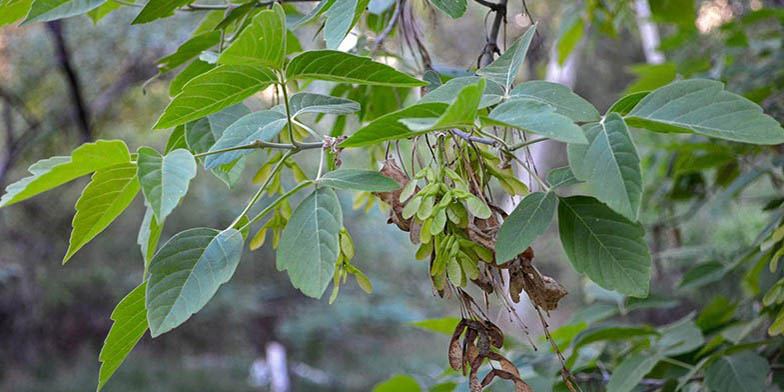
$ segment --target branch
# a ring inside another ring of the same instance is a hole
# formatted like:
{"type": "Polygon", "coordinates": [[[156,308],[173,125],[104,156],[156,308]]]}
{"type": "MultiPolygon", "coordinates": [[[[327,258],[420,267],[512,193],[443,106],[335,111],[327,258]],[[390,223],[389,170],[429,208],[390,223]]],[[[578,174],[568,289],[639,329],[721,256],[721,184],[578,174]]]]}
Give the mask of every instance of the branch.
{"type": "Polygon", "coordinates": [[[78,76],[70,61],[70,53],[65,42],[62,24],[61,20],[56,20],[45,23],[47,28],[51,34],[53,39],[60,68],[64,75],[70,92],[75,114],[82,136],[82,143],[91,140],[90,118],[88,110],[83,97],[78,76]]]}
{"type": "Polygon", "coordinates": [[[457,129],[452,129],[450,132],[458,136],[467,141],[475,142],[490,145],[494,147],[498,145],[497,141],[487,138],[483,138],[475,136],[457,129]]]}
{"type": "Polygon", "coordinates": [[[301,150],[321,148],[325,145],[321,142],[305,143],[299,143],[299,145],[295,145],[286,143],[275,143],[258,140],[249,144],[201,153],[193,155],[195,158],[199,158],[211,155],[240,150],[253,149],[271,148],[289,150],[296,152],[301,150]]]}
{"type": "Polygon", "coordinates": [[[507,10],[507,4],[508,0],[499,0],[499,3],[493,3],[483,0],[474,0],[481,4],[489,8],[496,13],[495,15],[492,26],[485,45],[482,52],[479,57],[477,66],[480,68],[492,63],[494,54],[499,53],[499,49],[497,44],[501,23],[505,21],[507,10]]]}

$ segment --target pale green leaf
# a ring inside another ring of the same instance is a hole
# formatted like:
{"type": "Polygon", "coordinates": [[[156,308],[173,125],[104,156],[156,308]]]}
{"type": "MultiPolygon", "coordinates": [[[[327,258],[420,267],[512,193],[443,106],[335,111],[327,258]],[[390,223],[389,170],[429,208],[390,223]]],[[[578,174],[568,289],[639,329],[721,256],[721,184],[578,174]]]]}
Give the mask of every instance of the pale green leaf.
{"type": "Polygon", "coordinates": [[[535,192],[529,194],[518,204],[514,210],[504,221],[498,233],[495,246],[496,262],[500,264],[510,260],[522,253],[549,227],[555,213],[557,204],[557,196],[552,192],[535,192]]]}
{"type": "Polygon", "coordinates": [[[305,113],[329,113],[339,115],[351,114],[360,110],[360,105],[356,102],[349,99],[330,96],[307,92],[300,92],[291,96],[289,100],[292,117],[296,117],[305,113]]]}
{"type": "Polygon", "coordinates": [[[217,31],[213,31],[197,35],[187,40],[173,53],[158,60],[157,61],[159,72],[164,73],[168,72],[192,59],[197,57],[204,51],[218,44],[220,41],[221,34],[217,31]]]}
{"type": "Polygon", "coordinates": [[[667,62],[659,64],[638,64],[629,67],[629,71],[638,78],[627,87],[623,93],[625,95],[653,90],[666,85],[675,80],[677,76],[677,69],[674,63],[667,62]]]}
{"type": "Polygon", "coordinates": [[[300,289],[305,295],[315,298],[321,297],[332,279],[335,271],[335,266],[339,253],[339,235],[342,225],[342,213],[339,201],[333,189],[326,188],[318,188],[295,209],[282,235],[277,251],[276,266],[279,271],[287,271],[292,284],[296,288],[300,289]]]}
{"type": "Polygon", "coordinates": [[[433,118],[423,118],[419,117],[409,118],[404,118],[397,120],[406,125],[411,131],[420,132],[453,128],[473,127],[478,110],[478,106],[485,86],[485,79],[479,79],[478,83],[474,84],[470,84],[462,88],[453,101],[440,116],[433,118]]]}
{"type": "Polygon", "coordinates": [[[517,75],[520,67],[524,61],[528,50],[536,31],[537,26],[535,23],[500,56],[491,63],[477,72],[480,76],[484,76],[500,84],[509,90],[517,75]]]}
{"type": "Polygon", "coordinates": [[[174,14],[175,9],[188,4],[192,2],[192,0],[149,0],[141,11],[131,23],[132,24],[141,24],[148,23],[157,19],[168,17],[174,14]]]}
{"type": "Polygon", "coordinates": [[[539,134],[560,141],[570,143],[583,144],[587,142],[582,129],[578,126],[568,117],[557,113],[554,106],[529,98],[514,98],[495,107],[488,117],[491,124],[513,127],[539,134]]]}
{"type": "Polygon", "coordinates": [[[238,159],[211,169],[211,172],[228,187],[231,188],[238,183],[241,178],[246,165],[246,158],[244,156],[238,159]]]}
{"type": "Polygon", "coordinates": [[[82,176],[107,167],[130,162],[130,154],[125,143],[118,140],[109,141],[99,140],[93,143],[85,143],[74,150],[71,156],[58,156],[42,160],[34,164],[28,169],[32,175],[7,186],[6,192],[0,200],[0,208],[26,199],[82,176]]]}
{"type": "Polygon", "coordinates": [[[705,376],[705,383],[712,391],[723,392],[755,392],[765,390],[766,381],[770,368],[767,360],[754,352],[747,350],[727,356],[721,356],[708,367],[705,376]]]}
{"type": "Polygon", "coordinates": [[[271,9],[260,12],[253,18],[251,23],[220,55],[218,62],[222,64],[245,65],[256,65],[267,66],[278,70],[282,70],[286,46],[287,31],[285,21],[285,14],[281,5],[276,3],[271,9]]]}
{"type": "Polygon", "coordinates": [[[91,181],[84,189],[76,204],[76,212],[72,223],[73,229],[70,237],[68,250],[63,260],[63,265],[82,247],[109,226],[132,202],[139,190],[139,184],[136,174],[137,168],[135,164],[129,163],[123,163],[96,171],[91,181]]]}
{"type": "Polygon", "coordinates": [[[107,0],[33,0],[32,4],[26,18],[22,24],[26,24],[36,22],[43,22],[66,18],[86,13],[102,4],[107,0]]]}
{"type": "Polygon", "coordinates": [[[729,271],[722,263],[715,261],[709,261],[696,265],[683,275],[683,277],[679,284],[679,288],[687,290],[700,288],[708,284],[721,280],[729,271]]]}
{"type": "Polygon", "coordinates": [[[558,210],[559,231],[562,244],[571,263],[578,272],[586,274],[590,279],[608,290],[615,290],[623,294],[638,297],[645,297],[648,293],[651,270],[651,259],[647,245],[644,239],[644,230],[640,224],[631,222],[594,198],[583,196],[560,198],[558,210]]]}
{"type": "Polygon", "coordinates": [[[291,28],[296,29],[303,25],[308,23],[324,13],[328,11],[335,2],[335,0],[321,0],[316,7],[311,10],[311,12],[304,16],[295,23],[291,28]]]}
{"type": "Polygon", "coordinates": [[[627,123],[631,126],[662,132],[693,132],[712,137],[735,141],[757,144],[777,144],[784,143],[784,130],[776,120],[765,114],[758,105],[743,97],[724,90],[722,82],[700,79],[675,82],[652,92],[640,101],[626,117],[627,123]]]}
{"type": "Polygon", "coordinates": [[[190,180],[196,175],[196,162],[192,154],[184,149],[174,150],[163,156],[153,149],[148,147],[141,147],[138,151],[138,176],[145,199],[146,205],[153,210],[154,215],[159,222],[163,222],[178,204],[180,200],[187,192],[190,180]]]}
{"type": "Polygon", "coordinates": [[[575,177],[569,165],[564,167],[556,168],[551,170],[547,175],[545,180],[551,185],[551,189],[582,182],[575,177]]]}
{"type": "Polygon", "coordinates": [[[318,183],[327,186],[339,189],[343,189],[372,192],[389,192],[399,189],[400,185],[394,180],[381,174],[377,171],[357,169],[340,169],[334,171],[328,172],[319,179],[318,183]]]}
{"type": "MultiPolygon", "coordinates": [[[[98,7],[90,10],[87,14],[93,22],[95,25],[106,16],[112,12],[125,6],[124,5],[112,0],[108,0],[98,7]]],[[[129,1],[132,3],[135,1],[131,0],[129,1]]]]}
{"type": "Polygon", "coordinates": [[[357,56],[340,51],[330,50],[314,50],[301,53],[292,59],[286,69],[287,79],[311,79],[369,85],[380,85],[398,87],[415,87],[427,85],[427,83],[400,72],[385,64],[376,62],[366,57],[357,56]]]}
{"type": "Polygon", "coordinates": [[[644,353],[634,353],[626,357],[614,370],[607,387],[607,392],[631,392],[640,382],[654,367],[661,359],[661,356],[644,353]]]}
{"type": "Polygon", "coordinates": [[[591,144],[585,145],[568,145],[570,167],[576,178],[587,182],[590,193],[613,209],[632,221],[636,221],[642,198],[642,175],[639,157],[637,151],[622,117],[616,113],[609,113],[602,123],[593,124],[585,127],[585,134],[591,144]]]}
{"type": "Polygon", "coordinates": [[[0,27],[19,21],[27,15],[31,7],[33,0],[5,0],[0,6],[0,27]]]}
{"type": "Polygon", "coordinates": [[[529,81],[516,86],[510,93],[510,97],[518,97],[534,99],[553,106],[555,109],[556,113],[566,116],[576,122],[600,121],[601,116],[594,106],[567,87],[563,85],[546,81],[529,81]]]}
{"type": "Polygon", "coordinates": [[[582,38],[584,31],[585,22],[579,14],[573,13],[564,22],[561,27],[556,48],[558,64],[562,66],[582,38]]]}
{"type": "Polygon", "coordinates": [[[634,93],[624,96],[616,101],[607,111],[607,113],[615,112],[623,116],[627,114],[645,97],[651,92],[649,91],[639,91],[641,92],[634,93]]]}
{"type": "Polygon", "coordinates": [[[465,12],[467,8],[467,0],[430,0],[431,3],[440,9],[448,15],[453,19],[457,19],[461,17],[465,12]]]}
{"type": "MultiPolygon", "coordinates": [[[[475,76],[466,76],[452,79],[434,89],[421,98],[417,103],[437,102],[452,103],[463,88],[470,85],[479,83],[479,77],[475,76]]],[[[502,86],[496,82],[488,79],[485,86],[478,109],[482,109],[500,102],[504,96],[504,90],[502,86]]]]}
{"type": "MultiPolygon", "coordinates": [[[[353,25],[354,18],[357,7],[360,2],[359,0],[335,0],[331,7],[328,9],[326,21],[324,25],[324,37],[327,49],[337,49],[340,44],[353,25]]],[[[368,1],[361,1],[366,4],[368,1]]]]}
{"type": "Polygon", "coordinates": [[[421,392],[421,388],[416,380],[410,376],[401,374],[392,377],[376,385],[372,390],[372,392],[421,392]]]}
{"type": "Polygon", "coordinates": [[[446,335],[452,335],[452,334],[461,320],[459,318],[451,317],[446,318],[432,319],[413,322],[408,323],[409,325],[431,331],[446,335]]]}
{"type": "Polygon", "coordinates": [[[690,318],[686,318],[660,329],[660,339],[656,342],[655,347],[663,354],[669,356],[675,356],[684,354],[695,350],[704,344],[705,341],[700,329],[696,325],[690,318]]]}
{"type": "MultiPolygon", "coordinates": [[[[276,111],[270,110],[264,110],[245,115],[226,129],[221,136],[211,147],[208,151],[216,151],[224,149],[246,145],[256,141],[269,141],[277,135],[287,123],[287,119],[286,115],[276,111]]],[[[229,163],[254,151],[251,149],[242,149],[210,155],[205,158],[205,167],[212,168],[229,163]]]]}
{"type": "Polygon", "coordinates": [[[145,304],[145,294],[148,282],[144,281],[122,299],[111,314],[111,318],[114,322],[109,331],[99,355],[100,366],[97,390],[100,391],[105,384],[120,366],[130,352],[143,336],[148,327],[145,304]]]}
{"type": "Polygon", "coordinates": [[[231,278],[240,260],[243,246],[243,238],[241,233],[235,229],[228,229],[221,231],[209,228],[195,228],[178,233],[162,246],[150,262],[150,276],[146,294],[147,317],[152,337],[156,337],[180,325],[202,308],[213,296],[221,285],[231,278]]]}
{"type": "Polygon", "coordinates": [[[211,146],[214,145],[216,139],[212,131],[209,120],[207,117],[188,123],[184,125],[184,137],[188,150],[195,154],[199,154],[208,151],[211,146]]]}
{"type": "Polygon", "coordinates": [[[417,135],[421,133],[411,131],[402,123],[398,120],[405,119],[410,120],[414,118],[430,119],[439,117],[447,109],[448,104],[440,102],[429,102],[415,105],[387,114],[376,119],[357,131],[345,141],[341,143],[341,147],[359,147],[379,143],[384,141],[408,138],[417,135]]]}
{"type": "Polygon", "coordinates": [[[194,120],[219,111],[232,105],[240,103],[246,98],[277,81],[277,77],[272,70],[259,66],[229,65],[221,65],[192,79],[183,86],[182,90],[169,104],[153,128],[157,129],[168,128],[194,120]]]}

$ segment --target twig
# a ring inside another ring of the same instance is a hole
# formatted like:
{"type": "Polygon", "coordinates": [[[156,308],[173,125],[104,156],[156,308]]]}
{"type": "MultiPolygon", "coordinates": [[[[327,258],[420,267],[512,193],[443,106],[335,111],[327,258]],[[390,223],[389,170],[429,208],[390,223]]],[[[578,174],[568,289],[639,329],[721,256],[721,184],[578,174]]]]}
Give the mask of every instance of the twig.
{"type": "Polygon", "coordinates": [[[307,143],[301,143],[296,146],[292,144],[284,143],[275,143],[258,140],[249,144],[211,151],[208,151],[203,153],[195,154],[194,157],[199,158],[211,155],[227,152],[239,150],[254,149],[271,148],[289,150],[296,152],[303,150],[319,148],[323,147],[323,143],[319,142],[307,143]]]}
{"type": "Polygon", "coordinates": [[[450,132],[460,137],[465,140],[493,146],[497,146],[498,144],[497,140],[492,140],[488,138],[483,138],[475,136],[465,132],[458,129],[451,129],[450,132]]]}

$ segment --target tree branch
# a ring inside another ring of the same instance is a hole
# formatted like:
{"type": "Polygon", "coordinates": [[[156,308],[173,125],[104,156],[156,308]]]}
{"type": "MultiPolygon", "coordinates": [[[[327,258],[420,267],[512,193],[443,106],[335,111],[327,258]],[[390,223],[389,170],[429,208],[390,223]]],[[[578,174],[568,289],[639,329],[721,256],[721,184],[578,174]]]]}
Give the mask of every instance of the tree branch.
{"type": "Polygon", "coordinates": [[[46,26],[52,37],[59,65],[66,79],[72,101],[74,112],[78,123],[82,138],[82,142],[86,142],[91,140],[90,118],[87,106],[84,101],[78,76],[70,61],[70,53],[65,42],[62,24],[60,20],[46,22],[46,26]]]}

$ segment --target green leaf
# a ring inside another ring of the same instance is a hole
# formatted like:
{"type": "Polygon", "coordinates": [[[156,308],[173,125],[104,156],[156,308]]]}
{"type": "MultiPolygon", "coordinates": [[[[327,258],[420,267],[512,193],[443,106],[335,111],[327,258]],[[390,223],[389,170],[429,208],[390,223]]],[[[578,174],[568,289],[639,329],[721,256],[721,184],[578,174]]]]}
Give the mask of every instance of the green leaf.
{"type": "Polygon", "coordinates": [[[650,91],[641,91],[639,92],[633,93],[625,96],[621,98],[612,105],[607,111],[607,113],[615,112],[623,116],[627,115],[640,101],[650,93],[650,91]]]}
{"type": "Polygon", "coordinates": [[[328,11],[335,2],[335,0],[321,0],[316,7],[311,10],[310,13],[304,16],[299,20],[295,23],[292,29],[297,29],[303,25],[308,23],[319,16],[328,11]]]}
{"type": "Polygon", "coordinates": [[[100,391],[105,384],[120,366],[130,352],[143,336],[148,327],[145,304],[145,294],[148,282],[144,281],[122,299],[111,314],[111,318],[114,322],[109,331],[99,355],[100,366],[97,390],[100,391]]]}
{"type": "MultiPolygon", "coordinates": [[[[451,79],[444,84],[439,86],[422,97],[417,103],[435,102],[452,103],[463,88],[469,85],[477,84],[480,78],[476,76],[465,76],[451,79]]],[[[494,105],[502,101],[504,94],[504,88],[498,83],[488,79],[485,86],[478,108],[481,109],[494,105]]]]}
{"type": "Polygon", "coordinates": [[[626,357],[613,372],[607,387],[607,392],[631,392],[640,382],[654,367],[661,359],[661,356],[644,353],[636,353],[626,357]]]}
{"type": "Polygon", "coordinates": [[[629,340],[634,337],[655,336],[660,334],[648,326],[637,327],[616,325],[606,325],[589,328],[583,331],[574,339],[572,346],[574,352],[581,347],[595,342],[613,340],[629,340]]]}
{"type": "Polygon", "coordinates": [[[776,120],[762,112],[760,107],[748,99],[724,90],[722,82],[700,79],[676,82],[656,90],[641,100],[627,116],[627,123],[631,126],[662,132],[693,132],[712,137],[729,140],[757,144],[775,144],[784,143],[784,130],[776,120]]]}
{"type": "Polygon", "coordinates": [[[327,49],[337,49],[340,44],[351,29],[357,19],[356,14],[363,12],[369,0],[335,0],[330,8],[326,11],[327,17],[324,27],[324,36],[327,49]]]}
{"type": "Polygon", "coordinates": [[[558,114],[555,107],[530,98],[514,98],[495,107],[490,113],[488,117],[491,123],[500,125],[513,127],[539,134],[557,140],[569,143],[586,144],[587,140],[583,134],[583,130],[568,117],[558,114]]]}
{"type": "Polygon", "coordinates": [[[221,65],[192,79],[183,86],[182,90],[169,104],[153,128],[158,129],[173,127],[217,112],[227,107],[241,102],[251,95],[277,81],[277,77],[272,70],[261,66],[221,65]]]}
{"type": "Polygon", "coordinates": [[[341,143],[341,147],[360,147],[380,143],[384,141],[402,139],[412,137],[422,133],[411,131],[402,123],[398,120],[405,119],[421,118],[424,119],[438,117],[447,109],[448,105],[440,102],[431,102],[411,106],[385,115],[378,118],[357,131],[347,139],[341,143]]]}
{"type": "Polygon", "coordinates": [[[672,356],[681,355],[692,351],[703,345],[705,340],[700,330],[692,320],[686,318],[660,329],[660,339],[656,342],[655,346],[663,355],[672,356]]]}
{"type": "MultiPolygon", "coordinates": [[[[115,1],[108,0],[100,6],[89,11],[87,14],[93,22],[95,25],[106,16],[112,12],[125,6],[115,1]]],[[[135,1],[131,0],[130,2],[132,3],[135,1]]]]}
{"type": "Polygon", "coordinates": [[[585,145],[568,145],[570,166],[576,178],[586,181],[591,194],[632,221],[636,221],[642,197],[642,175],[639,156],[622,117],[616,113],[610,113],[603,122],[585,126],[585,134],[591,144],[585,145]]]}
{"type": "Polygon", "coordinates": [[[573,13],[563,22],[556,46],[558,64],[562,66],[582,38],[584,31],[584,26],[585,22],[581,16],[577,13],[573,13]]]}
{"type": "Polygon", "coordinates": [[[157,247],[163,227],[163,222],[158,222],[151,208],[147,208],[137,237],[137,243],[140,247],[144,262],[145,268],[145,277],[149,266],[149,263],[157,249],[157,247]]]}
{"type": "Polygon", "coordinates": [[[356,112],[360,110],[360,105],[353,100],[307,92],[300,92],[291,96],[289,100],[292,117],[296,117],[305,113],[328,113],[340,115],[349,114],[356,112]]]}
{"type": "Polygon", "coordinates": [[[571,90],[566,86],[560,84],[544,81],[529,81],[515,87],[510,93],[510,98],[514,97],[518,97],[534,99],[553,106],[556,113],[566,116],[576,122],[583,122],[598,121],[602,118],[594,106],[571,90]]]}
{"type": "Polygon", "coordinates": [[[32,4],[26,18],[22,24],[23,25],[35,22],[43,22],[66,18],[86,13],[102,4],[107,0],[33,0],[32,4]]]}
{"type": "Polygon", "coordinates": [[[31,7],[33,0],[5,0],[0,6],[0,27],[16,22],[27,15],[31,7]]]}
{"type": "Polygon", "coordinates": [[[354,190],[372,192],[389,192],[399,189],[400,185],[394,180],[381,174],[377,171],[357,169],[341,169],[329,172],[319,178],[318,183],[332,188],[354,190]]]}
{"type": "Polygon", "coordinates": [[[557,203],[557,196],[552,192],[535,192],[529,194],[518,204],[514,210],[504,221],[498,233],[495,249],[496,255],[496,262],[500,264],[509,261],[525,251],[533,242],[539,236],[546,231],[555,214],[557,203]]]}
{"type": "Polygon", "coordinates": [[[565,251],[574,268],[587,276],[602,287],[635,297],[645,297],[648,293],[651,270],[651,260],[648,248],[644,239],[644,230],[640,224],[631,222],[594,198],[583,196],[574,196],[560,199],[558,210],[559,233],[565,251]]]}
{"type": "Polygon", "coordinates": [[[433,5],[434,5],[451,17],[453,19],[457,19],[461,17],[465,12],[467,8],[467,0],[430,0],[433,5]]]}
{"type": "Polygon", "coordinates": [[[34,164],[28,169],[32,176],[26,177],[8,186],[6,192],[0,200],[0,207],[8,206],[31,197],[82,176],[98,170],[123,163],[130,163],[130,154],[125,143],[118,140],[109,141],[99,140],[93,143],[85,143],[75,149],[70,157],[64,156],[58,156],[42,160],[34,164]]]}
{"type": "MultiPolygon", "coordinates": [[[[224,131],[222,135],[212,146],[208,151],[215,151],[249,144],[255,141],[269,141],[279,134],[288,121],[286,115],[276,111],[270,110],[263,110],[246,115],[235,122],[224,131]]],[[[205,158],[205,168],[212,168],[229,163],[243,156],[255,151],[251,149],[245,149],[226,152],[218,154],[210,155],[205,158]]]]}
{"type": "Polygon", "coordinates": [[[282,235],[277,252],[276,266],[279,271],[287,271],[293,286],[301,290],[305,295],[315,298],[321,297],[332,279],[335,271],[335,264],[339,254],[339,233],[342,226],[342,210],[338,199],[332,188],[318,188],[304,200],[294,211],[282,235]]]}
{"type": "Polygon", "coordinates": [[[524,61],[529,47],[537,29],[537,24],[534,24],[511,46],[500,56],[487,66],[477,71],[478,75],[487,77],[487,78],[500,84],[509,90],[517,75],[520,67],[524,61]]]}
{"type": "Polygon", "coordinates": [[[236,104],[228,107],[216,113],[209,115],[207,118],[210,130],[215,140],[219,139],[223,134],[227,128],[243,117],[251,113],[250,109],[246,106],[242,104],[236,104]]]}
{"type": "Polygon", "coordinates": [[[162,246],[150,262],[150,276],[146,294],[147,317],[152,337],[156,337],[180,325],[202,308],[213,296],[221,285],[231,278],[240,260],[243,246],[243,238],[241,233],[235,229],[228,229],[221,231],[209,228],[195,228],[178,233],[162,246]]]}
{"type": "Polygon", "coordinates": [[[132,24],[141,24],[148,23],[157,19],[172,16],[176,8],[186,5],[192,2],[192,0],[149,0],[141,11],[131,23],[132,24]]]}
{"type": "Polygon", "coordinates": [[[453,128],[464,128],[473,126],[485,85],[485,79],[479,79],[478,84],[471,84],[462,88],[453,101],[440,116],[433,118],[423,118],[419,117],[409,118],[404,118],[397,120],[406,125],[411,131],[420,132],[453,128]]]}
{"type": "Polygon", "coordinates": [[[582,182],[575,177],[569,165],[564,167],[556,168],[551,170],[547,175],[545,180],[551,185],[551,189],[582,182]]]}
{"type": "Polygon", "coordinates": [[[231,188],[238,183],[238,181],[242,178],[242,174],[246,165],[246,161],[245,157],[241,157],[241,158],[220,166],[211,169],[211,172],[228,187],[231,188]]]}
{"type": "Polygon", "coordinates": [[[70,238],[68,250],[63,260],[63,265],[82,247],[109,226],[132,202],[139,190],[139,183],[136,176],[137,166],[131,163],[124,163],[96,171],[90,183],[86,186],[76,204],[76,212],[72,224],[73,228],[70,238]]]}
{"type": "Polygon", "coordinates": [[[221,54],[218,60],[219,64],[246,65],[258,65],[270,67],[274,69],[282,70],[286,46],[287,31],[285,21],[285,14],[282,7],[276,3],[271,9],[260,12],[253,18],[251,23],[221,54]]]}
{"type": "Polygon", "coordinates": [[[213,31],[197,35],[191,38],[185,42],[172,54],[162,58],[157,61],[159,72],[164,73],[168,72],[194,58],[199,56],[202,52],[216,45],[220,42],[221,33],[217,31],[213,31]]]}
{"type": "Polygon", "coordinates": [[[715,261],[710,261],[698,264],[684,274],[679,286],[679,288],[686,290],[696,289],[720,280],[729,272],[722,263],[715,261]]]}
{"type": "Polygon", "coordinates": [[[184,149],[177,149],[163,156],[153,149],[148,147],[141,147],[138,151],[138,176],[145,199],[146,205],[151,208],[157,220],[162,223],[178,204],[180,200],[187,192],[190,180],[195,177],[197,168],[195,159],[191,153],[184,149]]]}
{"type": "Polygon", "coordinates": [[[766,380],[770,367],[767,360],[754,352],[747,350],[728,356],[722,356],[715,361],[708,367],[705,377],[705,383],[712,391],[725,392],[753,392],[765,390],[766,380]]]}
{"type": "Polygon", "coordinates": [[[409,325],[423,329],[435,332],[446,335],[452,335],[457,326],[460,321],[460,318],[450,317],[445,317],[447,318],[432,319],[413,322],[408,323],[409,325]]]}
{"type": "Polygon", "coordinates": [[[199,59],[196,59],[178,73],[172,80],[169,87],[169,96],[177,96],[182,90],[183,86],[192,79],[199,75],[200,75],[217,67],[213,64],[208,63],[199,59]]]}
{"type": "Polygon", "coordinates": [[[287,79],[323,80],[368,85],[378,85],[398,87],[415,87],[427,85],[427,83],[400,72],[387,65],[373,61],[369,58],[352,55],[344,52],[329,50],[314,50],[301,53],[292,59],[286,69],[287,79]]]}
{"type": "Polygon", "coordinates": [[[421,388],[416,380],[410,376],[401,374],[392,377],[387,380],[376,385],[372,390],[372,392],[421,392],[421,388]]]}

